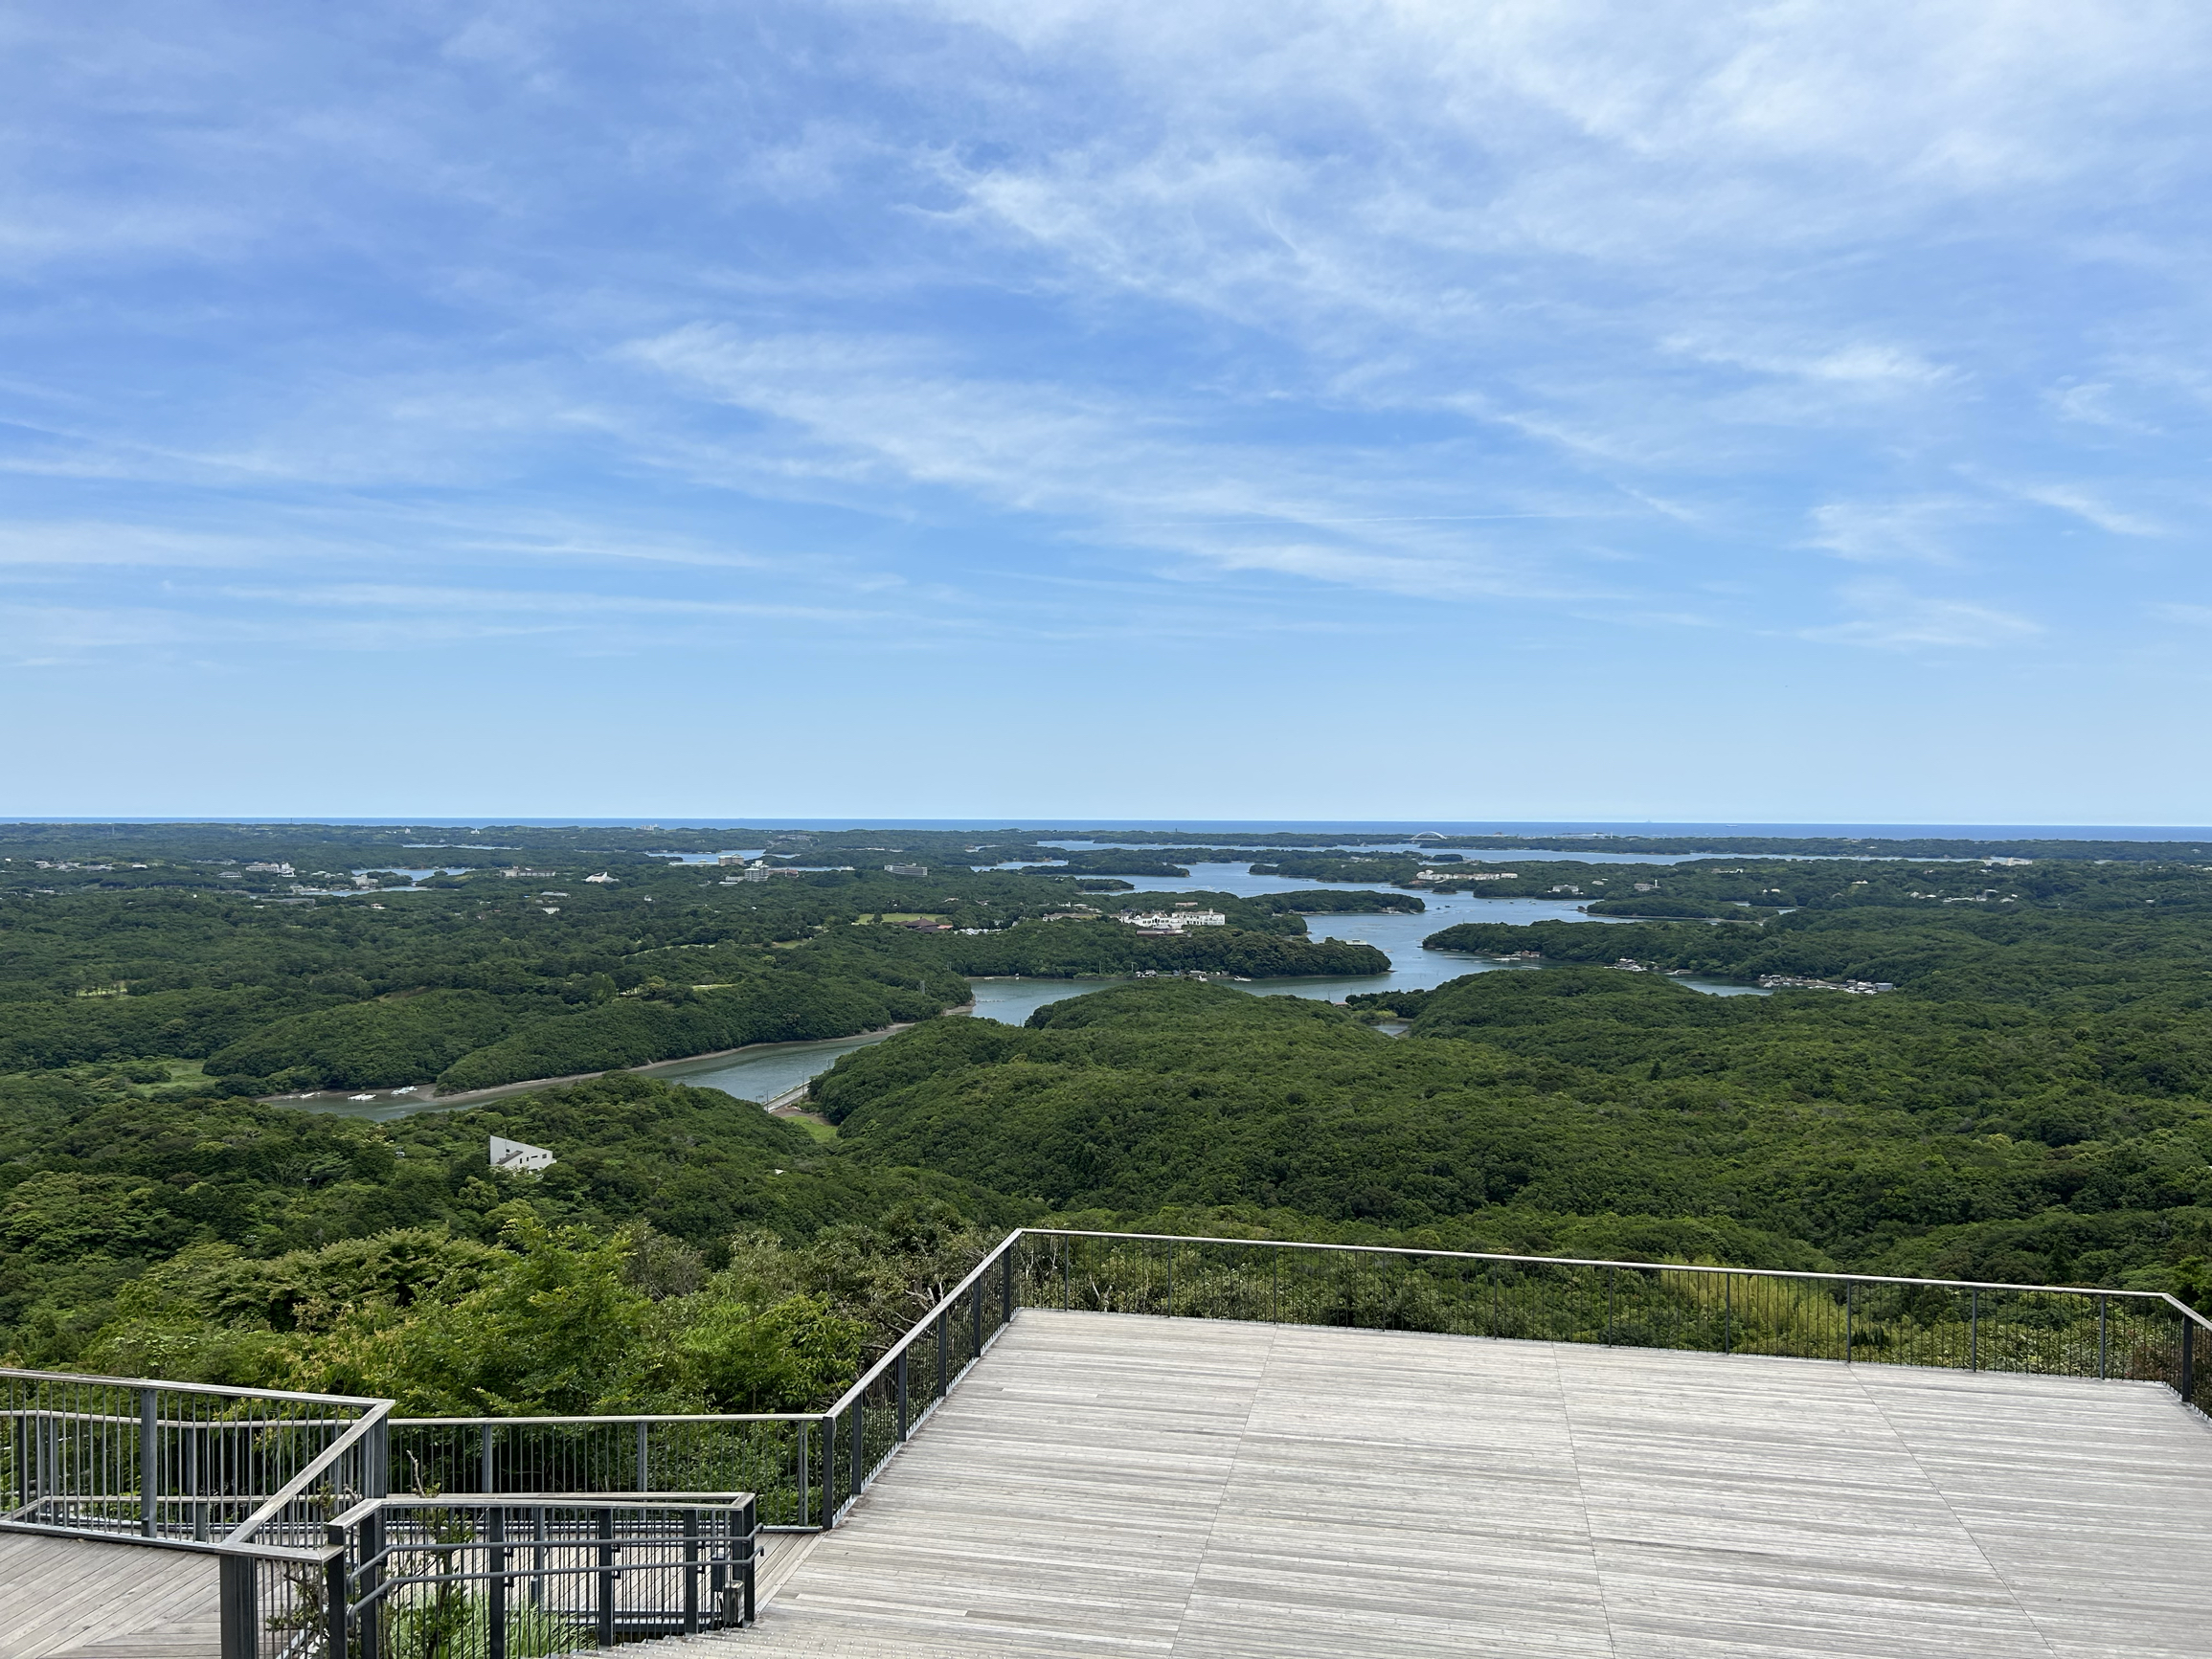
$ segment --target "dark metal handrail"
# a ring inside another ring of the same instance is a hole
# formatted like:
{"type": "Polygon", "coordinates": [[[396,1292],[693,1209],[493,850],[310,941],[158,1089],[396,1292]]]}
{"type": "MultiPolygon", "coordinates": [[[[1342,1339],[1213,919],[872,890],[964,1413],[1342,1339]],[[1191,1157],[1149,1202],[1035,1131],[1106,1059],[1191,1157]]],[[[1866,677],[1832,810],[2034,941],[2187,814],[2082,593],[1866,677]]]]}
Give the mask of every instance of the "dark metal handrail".
{"type": "Polygon", "coordinates": [[[292,1544],[312,1536],[332,1504],[414,1483],[509,1502],[545,1502],[551,1492],[641,1502],[646,1492],[741,1482],[756,1492],[769,1530],[815,1531],[834,1524],[1025,1307],[1081,1307],[1246,1320],[1448,1330],[1469,1334],[2157,1380],[2198,1406],[2197,1335],[2212,1319],[2159,1291],[1339,1244],[1045,1227],[1010,1231],[823,1411],[807,1413],[653,1413],[559,1417],[393,1418],[387,1401],[0,1370],[0,1459],[14,1497],[0,1516],[62,1530],[172,1537],[282,1532],[292,1544]]]}
{"type": "Polygon", "coordinates": [[[325,1507],[347,1488],[342,1483],[344,1475],[355,1476],[350,1487],[355,1494],[382,1495],[386,1463],[381,1433],[393,1402],[378,1400],[350,1427],[228,1535],[227,1542],[253,1542],[264,1528],[299,1524],[302,1518],[287,1513],[305,1499],[312,1508],[320,1498],[325,1507]],[[313,1488],[327,1480],[331,1491],[315,1495],[313,1488]]]}
{"type": "Polygon", "coordinates": [[[1020,1270],[1024,1304],[1279,1322],[1352,1325],[1648,1348],[1766,1354],[2161,1382],[2200,1410],[2197,1336],[2212,1321],[2166,1292],[1688,1264],[1646,1263],[1373,1245],[1034,1228],[1020,1270]],[[1286,1313],[1281,1271],[1285,1261],[1325,1264],[1294,1275],[1286,1313]],[[1074,1290],[1074,1259],[1090,1254],[1082,1294],[1074,1290]],[[1395,1286],[1361,1282],[1357,1273],[1387,1276],[1400,1269],[1395,1286]]]}
{"type": "Polygon", "coordinates": [[[2207,1331],[2212,1331],[2212,1320],[2166,1292],[2093,1287],[1926,1279],[1900,1276],[1682,1263],[1659,1263],[1445,1250],[1416,1247],[1186,1235],[1166,1235],[1060,1228],[1024,1228],[1009,1236],[1093,1238],[1183,1244],[1206,1244],[1322,1251],[1394,1257],[1419,1257],[1546,1266],[1652,1269],[1689,1273],[1752,1275],[1763,1277],[1953,1289],[2052,1293],[2151,1299],[2160,1301],[2207,1331]]]}
{"type": "MultiPolygon", "coordinates": [[[[248,1402],[278,1401],[318,1405],[361,1407],[392,1403],[372,1397],[359,1397],[213,1384],[162,1381],[156,1385],[170,1393],[226,1397],[248,1402]]],[[[57,1383],[91,1385],[137,1390],[148,1386],[151,1379],[0,1367],[0,1382],[17,1379],[45,1384],[57,1383]]]]}
{"type": "Polygon", "coordinates": [[[756,1615],[759,1525],[753,1493],[556,1493],[382,1498],[358,1504],[328,1524],[331,1552],[322,1604],[328,1659],[401,1659],[427,1652],[448,1659],[508,1659],[510,1651],[539,1655],[751,1625],[756,1615]]]}

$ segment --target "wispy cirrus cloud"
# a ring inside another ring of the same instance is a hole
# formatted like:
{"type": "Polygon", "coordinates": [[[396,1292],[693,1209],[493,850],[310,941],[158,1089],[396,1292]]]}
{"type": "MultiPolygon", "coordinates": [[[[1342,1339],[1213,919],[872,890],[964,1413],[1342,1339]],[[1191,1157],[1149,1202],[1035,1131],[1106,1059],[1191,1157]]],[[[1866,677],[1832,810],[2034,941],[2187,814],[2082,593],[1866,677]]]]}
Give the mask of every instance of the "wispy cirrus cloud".
{"type": "Polygon", "coordinates": [[[938,649],[978,684],[1035,684],[1040,643],[1072,683],[1169,684],[1132,657],[1208,640],[1243,684],[1311,696],[1303,641],[1331,639],[1344,678],[1415,704],[1499,696],[1478,664],[1537,651],[1628,685],[1762,676],[1772,648],[1994,663],[2115,660],[2148,627],[2140,592],[2209,604],[2195,535],[2212,402],[2201,218],[2212,167],[2201,90],[2212,66],[2212,12],[2179,2],[1947,0],[1886,10],[1747,0],[1452,4],[1442,0],[846,0],[685,9],[643,25],[583,0],[432,8],[362,0],[342,23],[282,9],[29,0],[0,61],[0,128],[39,165],[0,178],[0,269],[13,284],[0,333],[0,584],[37,660],[190,664],[194,642],[291,667],[304,708],[364,719],[312,670],[316,652],[456,643],[448,658],[584,663],[534,682],[605,705],[776,655],[780,688],[901,684],[869,665],[891,649],[938,649]],[[626,680],[595,665],[610,639],[632,653],[626,680]]]}
{"type": "Polygon", "coordinates": [[[1813,640],[1897,651],[1961,648],[1981,650],[2031,641],[2046,632],[2041,624],[2017,613],[1973,601],[1921,595],[1893,583],[1872,582],[1849,586],[1839,594],[1846,609],[1859,614],[1849,620],[1802,630],[1802,637],[1813,640]]]}

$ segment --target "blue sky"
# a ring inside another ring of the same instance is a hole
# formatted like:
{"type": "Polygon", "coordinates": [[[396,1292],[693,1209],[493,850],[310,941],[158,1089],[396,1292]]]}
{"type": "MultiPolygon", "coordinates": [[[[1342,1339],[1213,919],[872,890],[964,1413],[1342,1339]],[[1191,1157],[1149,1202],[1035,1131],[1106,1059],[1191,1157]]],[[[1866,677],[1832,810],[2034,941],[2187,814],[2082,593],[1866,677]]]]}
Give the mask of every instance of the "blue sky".
{"type": "Polygon", "coordinates": [[[1001,3],[72,5],[32,0],[0,22],[0,812],[1645,819],[2212,822],[2207,771],[2208,123],[2212,14],[2200,5],[2032,3],[1001,3]]]}

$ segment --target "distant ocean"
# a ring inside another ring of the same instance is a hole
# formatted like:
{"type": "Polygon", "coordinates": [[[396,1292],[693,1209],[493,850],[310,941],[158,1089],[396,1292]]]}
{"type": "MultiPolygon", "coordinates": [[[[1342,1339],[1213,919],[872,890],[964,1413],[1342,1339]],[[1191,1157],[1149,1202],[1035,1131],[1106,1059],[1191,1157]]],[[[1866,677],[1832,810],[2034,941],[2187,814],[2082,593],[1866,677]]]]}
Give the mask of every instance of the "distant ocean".
{"type": "Polygon", "coordinates": [[[97,818],[93,817],[22,817],[11,821],[44,823],[168,823],[310,824],[475,828],[497,824],[537,827],[820,830],[895,829],[961,831],[1026,830],[1140,830],[1223,834],[1411,834],[1426,830],[1454,835],[1640,836],[1751,836],[1892,839],[2192,840],[2212,837],[2212,826],[1694,822],[1542,820],[1224,820],[1206,818],[1131,820],[1077,818],[820,818],[666,817],[653,818],[375,817],[317,816],[213,818],[173,816],[97,818]]]}

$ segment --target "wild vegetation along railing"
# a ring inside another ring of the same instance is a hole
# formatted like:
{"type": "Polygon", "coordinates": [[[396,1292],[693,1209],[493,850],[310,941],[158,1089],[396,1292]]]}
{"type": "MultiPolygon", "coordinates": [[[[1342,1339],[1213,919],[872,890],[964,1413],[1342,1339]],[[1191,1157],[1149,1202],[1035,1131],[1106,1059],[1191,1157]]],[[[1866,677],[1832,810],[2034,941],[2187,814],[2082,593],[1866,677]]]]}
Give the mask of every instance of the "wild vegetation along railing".
{"type": "Polygon", "coordinates": [[[99,1377],[0,1370],[0,1516],[17,1524],[154,1538],[283,1543],[305,1524],[318,1545],[320,1521],[360,1494],[380,1491],[381,1447],[374,1440],[389,1401],[99,1377]]]}
{"type": "Polygon", "coordinates": [[[823,1416],[810,1413],[733,1415],[662,1414],[577,1417],[393,1419],[389,1425],[390,1464],[387,1491],[450,1494],[746,1491],[758,1493],[762,1520],[777,1527],[810,1527],[818,1516],[823,1416]]]}
{"type": "Polygon", "coordinates": [[[1024,1306],[1448,1333],[1471,1335],[2160,1381],[2201,1409],[2212,1385],[2200,1375],[2212,1323],[2165,1293],[1298,1243],[1025,1228],[1008,1235],[826,1410],[805,1414],[381,1420],[382,1401],[0,1371],[6,1520],[113,1534],[309,1546],[330,1513],[381,1491],[508,1500],[743,1491],[757,1494],[756,1523],[767,1530],[815,1530],[832,1523],[1024,1306]]]}
{"type": "Polygon", "coordinates": [[[1009,1234],[824,1412],[733,1416],[646,1415],[567,1418],[393,1419],[388,1491],[440,1493],[589,1492],[749,1490],[757,1496],[759,1524],[766,1530],[817,1530],[831,1523],[1003,1330],[1017,1304],[1014,1258],[1022,1234],[1009,1234]]]}
{"type": "Polygon", "coordinates": [[[1420,1331],[1488,1336],[2162,1382],[2202,1410],[2212,1388],[2201,1375],[2212,1321],[2162,1292],[1435,1251],[1368,1246],[1025,1228],[1009,1260],[1020,1306],[1420,1331]]]}
{"type": "Polygon", "coordinates": [[[739,1627],[753,1623],[758,1520],[750,1493],[610,1493],[591,1496],[404,1497],[368,1500],[334,1519],[328,1530],[333,1551],[324,1606],[329,1654],[353,1659],[515,1659],[609,1647],[620,1642],[739,1627]]]}

